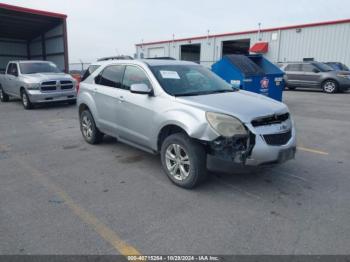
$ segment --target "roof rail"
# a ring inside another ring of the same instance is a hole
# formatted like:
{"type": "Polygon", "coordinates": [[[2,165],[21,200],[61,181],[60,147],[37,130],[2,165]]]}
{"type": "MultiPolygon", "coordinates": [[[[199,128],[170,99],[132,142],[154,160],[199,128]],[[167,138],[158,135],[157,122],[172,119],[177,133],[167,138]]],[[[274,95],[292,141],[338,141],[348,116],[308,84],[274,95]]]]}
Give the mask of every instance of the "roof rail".
{"type": "Polygon", "coordinates": [[[132,60],[134,59],[130,56],[126,55],[119,55],[121,56],[116,56],[104,57],[97,60],[98,62],[112,60],[132,60]]]}

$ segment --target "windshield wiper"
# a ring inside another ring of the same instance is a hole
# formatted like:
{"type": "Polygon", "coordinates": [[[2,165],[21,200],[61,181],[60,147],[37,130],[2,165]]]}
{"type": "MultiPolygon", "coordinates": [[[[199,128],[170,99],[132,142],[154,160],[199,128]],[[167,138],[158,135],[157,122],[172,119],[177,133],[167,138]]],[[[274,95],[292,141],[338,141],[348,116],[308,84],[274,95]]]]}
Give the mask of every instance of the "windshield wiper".
{"type": "Polygon", "coordinates": [[[220,93],[233,92],[238,90],[219,90],[209,91],[197,92],[193,92],[185,93],[173,94],[176,96],[194,96],[205,95],[217,93],[220,93]]]}

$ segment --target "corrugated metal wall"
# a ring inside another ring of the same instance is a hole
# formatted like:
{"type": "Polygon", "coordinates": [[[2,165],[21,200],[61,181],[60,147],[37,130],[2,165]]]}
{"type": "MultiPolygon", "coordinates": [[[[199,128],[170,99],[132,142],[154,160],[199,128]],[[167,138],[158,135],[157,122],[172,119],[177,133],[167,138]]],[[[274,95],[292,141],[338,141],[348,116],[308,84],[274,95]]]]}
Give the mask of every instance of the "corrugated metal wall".
{"type": "Polygon", "coordinates": [[[26,58],[27,56],[27,45],[25,41],[15,41],[10,39],[6,39],[2,38],[3,39],[0,39],[0,72],[4,71],[6,67],[9,60],[17,60],[20,58],[18,57],[26,58]],[[5,56],[1,56],[2,55],[7,55],[5,56]]]}
{"type": "MultiPolygon", "coordinates": [[[[280,30],[265,32],[260,33],[261,41],[265,41],[269,43],[269,51],[265,56],[273,62],[294,61],[301,61],[305,58],[313,58],[321,62],[332,61],[337,61],[342,62],[350,66],[350,53],[348,49],[350,45],[350,23],[336,24],[301,28],[301,30],[294,29],[280,30]]],[[[169,56],[180,60],[180,53],[181,45],[188,44],[201,44],[201,64],[208,66],[222,58],[222,42],[230,40],[250,39],[250,46],[258,42],[258,36],[257,32],[252,34],[245,34],[207,38],[207,39],[192,40],[177,42],[170,42],[159,44],[137,46],[136,54],[140,59],[142,55],[147,59],[149,53],[148,49],[153,48],[164,48],[165,56],[169,56]]]]}
{"type": "Polygon", "coordinates": [[[65,69],[64,39],[63,25],[62,24],[45,33],[43,36],[39,36],[28,43],[29,55],[27,48],[27,41],[23,41],[17,40],[0,38],[0,71],[4,71],[8,61],[15,60],[25,60],[29,59],[34,60],[46,60],[54,62],[61,70],[65,69]],[[43,45],[42,39],[44,39],[44,43],[43,45]],[[45,50],[42,48],[45,47],[45,50]]]}

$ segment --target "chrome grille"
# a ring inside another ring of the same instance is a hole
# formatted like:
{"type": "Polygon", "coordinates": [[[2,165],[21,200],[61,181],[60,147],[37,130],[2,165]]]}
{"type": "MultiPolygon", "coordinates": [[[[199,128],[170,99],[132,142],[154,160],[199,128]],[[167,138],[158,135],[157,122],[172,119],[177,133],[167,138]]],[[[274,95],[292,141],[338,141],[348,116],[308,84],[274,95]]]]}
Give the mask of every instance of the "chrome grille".
{"type": "Polygon", "coordinates": [[[50,81],[42,82],[41,85],[41,90],[44,91],[48,91],[65,90],[69,90],[74,88],[74,85],[72,81],[68,80],[62,80],[60,81],[50,81]]]}
{"type": "Polygon", "coordinates": [[[41,90],[44,91],[55,91],[57,89],[56,82],[57,81],[48,81],[46,82],[42,82],[41,86],[41,90]]]}
{"type": "Polygon", "coordinates": [[[61,88],[62,90],[73,89],[74,86],[72,81],[64,80],[62,81],[60,81],[61,88]]]}

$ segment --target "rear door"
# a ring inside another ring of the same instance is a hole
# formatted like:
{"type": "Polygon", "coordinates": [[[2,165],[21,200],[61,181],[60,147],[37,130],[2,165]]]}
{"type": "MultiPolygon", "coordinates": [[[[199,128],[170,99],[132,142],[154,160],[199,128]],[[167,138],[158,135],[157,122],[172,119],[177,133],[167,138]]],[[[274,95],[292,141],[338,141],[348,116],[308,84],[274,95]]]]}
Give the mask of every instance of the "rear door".
{"type": "Polygon", "coordinates": [[[301,64],[300,64],[294,63],[296,64],[291,64],[287,65],[285,69],[287,85],[292,86],[300,86],[303,75],[301,64]]]}
{"type": "Polygon", "coordinates": [[[122,87],[122,80],[125,68],[125,66],[121,65],[110,65],[105,68],[95,79],[96,84],[94,90],[94,94],[96,107],[98,115],[97,120],[101,129],[108,134],[118,136],[120,129],[119,117],[120,99],[121,94],[120,91],[122,87]]]}
{"type": "Polygon", "coordinates": [[[320,70],[316,68],[313,64],[303,64],[302,67],[303,74],[302,79],[301,77],[302,83],[300,83],[304,86],[317,86],[320,81],[321,77],[321,75],[320,70]]]}

